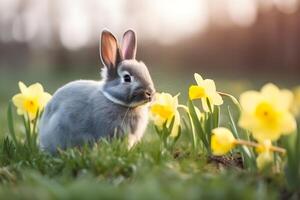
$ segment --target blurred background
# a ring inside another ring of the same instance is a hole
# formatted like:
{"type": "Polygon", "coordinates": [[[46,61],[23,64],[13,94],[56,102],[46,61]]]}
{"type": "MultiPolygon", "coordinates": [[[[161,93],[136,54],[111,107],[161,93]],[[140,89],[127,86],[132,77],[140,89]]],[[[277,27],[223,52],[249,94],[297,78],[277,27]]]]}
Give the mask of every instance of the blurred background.
{"type": "Polygon", "coordinates": [[[290,88],[299,83],[300,78],[300,0],[0,0],[0,104],[6,104],[10,97],[18,91],[17,82],[22,79],[27,85],[38,81],[42,83],[47,91],[54,92],[60,85],[75,79],[98,79],[101,65],[99,55],[99,38],[101,31],[105,28],[109,29],[120,38],[127,28],[133,28],[138,33],[138,47],[137,58],[144,61],[148,66],[155,82],[158,90],[168,90],[175,94],[179,92],[185,93],[189,84],[193,82],[193,73],[197,72],[208,78],[216,79],[219,89],[228,92],[237,94],[245,88],[271,81],[290,88]]]}

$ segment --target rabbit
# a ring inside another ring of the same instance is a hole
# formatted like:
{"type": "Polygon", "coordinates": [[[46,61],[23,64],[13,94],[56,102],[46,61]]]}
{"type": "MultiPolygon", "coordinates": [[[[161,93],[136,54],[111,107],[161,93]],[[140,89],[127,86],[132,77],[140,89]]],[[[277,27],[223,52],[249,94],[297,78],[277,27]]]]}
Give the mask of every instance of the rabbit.
{"type": "Polygon", "coordinates": [[[101,138],[110,138],[116,135],[123,136],[128,132],[128,144],[129,148],[141,140],[148,122],[148,114],[149,104],[153,99],[155,92],[154,85],[148,70],[145,64],[135,59],[137,46],[136,35],[133,30],[128,30],[124,33],[121,45],[121,47],[113,34],[107,30],[103,30],[101,35],[100,42],[100,56],[104,66],[101,73],[102,81],[83,80],[79,80],[68,83],[56,91],[52,98],[46,106],[39,124],[39,142],[41,150],[51,153],[55,153],[59,149],[65,149],[76,146],[81,146],[86,143],[92,144],[101,138]]]}

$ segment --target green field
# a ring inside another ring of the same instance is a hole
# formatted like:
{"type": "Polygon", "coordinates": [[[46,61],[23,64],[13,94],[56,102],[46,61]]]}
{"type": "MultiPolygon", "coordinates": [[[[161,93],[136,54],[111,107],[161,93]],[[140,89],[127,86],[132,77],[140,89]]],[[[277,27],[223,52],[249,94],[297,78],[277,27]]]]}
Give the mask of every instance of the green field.
{"type": "MultiPolygon", "coordinates": [[[[7,104],[13,94],[18,92],[17,82],[21,80],[28,84],[41,82],[46,90],[52,93],[62,84],[77,78],[87,78],[96,79],[99,75],[82,74],[78,75],[48,74],[1,73],[0,78],[1,82],[0,87],[0,137],[0,199],[144,199],[253,199],[296,199],[300,198],[297,194],[289,191],[283,173],[272,173],[252,171],[243,168],[238,157],[225,157],[221,158],[208,156],[200,150],[195,153],[192,149],[192,145],[189,140],[189,133],[183,132],[179,141],[171,150],[164,149],[159,138],[150,124],[143,141],[132,149],[128,151],[126,141],[115,139],[111,141],[102,140],[92,148],[72,149],[55,156],[47,155],[37,150],[29,149],[27,145],[23,145],[16,148],[10,139],[6,137],[8,133],[6,115],[7,104]]],[[[193,81],[192,74],[177,75],[169,79],[163,79],[161,73],[154,73],[156,87],[160,91],[166,91],[174,94],[181,93],[180,101],[185,104],[187,97],[187,88],[193,81]]],[[[219,89],[236,95],[253,86],[244,80],[228,81],[220,79],[216,81],[219,89]]],[[[23,131],[18,119],[15,123],[16,131],[21,135],[23,131]]],[[[220,122],[225,125],[229,124],[225,117],[220,122]]]]}

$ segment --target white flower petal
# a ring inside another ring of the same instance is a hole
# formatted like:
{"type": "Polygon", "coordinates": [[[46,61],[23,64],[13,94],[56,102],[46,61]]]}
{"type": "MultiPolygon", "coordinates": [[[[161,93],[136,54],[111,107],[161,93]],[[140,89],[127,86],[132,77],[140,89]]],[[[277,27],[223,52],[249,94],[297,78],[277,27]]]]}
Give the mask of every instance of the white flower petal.
{"type": "Polygon", "coordinates": [[[19,84],[19,88],[22,94],[26,94],[28,89],[24,83],[20,81],[19,80],[18,86],[19,84]]]}
{"type": "Polygon", "coordinates": [[[253,113],[255,110],[259,102],[261,102],[262,98],[261,94],[259,92],[253,91],[246,91],[248,92],[244,92],[240,97],[240,103],[243,110],[244,111],[249,113],[253,113]]]}
{"type": "Polygon", "coordinates": [[[203,79],[204,78],[200,77],[202,76],[197,73],[196,74],[195,72],[194,77],[196,81],[197,85],[202,85],[203,79]]]}

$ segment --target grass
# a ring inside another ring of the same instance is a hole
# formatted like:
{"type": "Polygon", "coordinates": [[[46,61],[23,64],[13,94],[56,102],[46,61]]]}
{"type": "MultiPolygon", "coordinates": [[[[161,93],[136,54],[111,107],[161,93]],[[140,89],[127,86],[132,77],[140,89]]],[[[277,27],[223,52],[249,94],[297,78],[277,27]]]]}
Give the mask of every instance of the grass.
{"type": "Polygon", "coordinates": [[[191,155],[191,146],[184,143],[178,144],[173,152],[162,150],[160,141],[156,138],[148,139],[131,150],[127,150],[126,142],[116,139],[110,142],[103,140],[92,148],[71,149],[56,156],[50,156],[37,151],[31,152],[25,145],[21,149],[16,150],[10,140],[5,139],[1,141],[0,195],[0,199],[99,199],[103,198],[112,199],[118,198],[127,199],[197,199],[201,198],[220,199],[277,199],[280,194],[280,186],[282,177],[265,177],[261,175],[244,171],[231,164],[224,165],[207,160],[204,155],[191,155]]]}
{"type": "MultiPolygon", "coordinates": [[[[283,199],[292,198],[297,199],[293,194],[288,192],[283,174],[277,174],[263,173],[245,170],[236,163],[237,160],[226,157],[221,158],[209,157],[202,152],[194,153],[192,144],[188,141],[188,133],[183,133],[175,148],[171,150],[164,149],[152,126],[150,126],[142,142],[129,151],[125,140],[115,139],[111,141],[101,140],[92,148],[84,147],[80,149],[70,149],[55,156],[51,156],[34,149],[29,149],[27,145],[15,146],[11,139],[7,137],[7,124],[5,115],[8,101],[11,96],[17,92],[17,80],[24,80],[20,74],[12,76],[1,75],[2,81],[6,81],[7,89],[2,85],[0,104],[0,188],[0,199],[202,199],[283,199]]],[[[32,77],[26,76],[25,82],[31,80],[42,82],[48,91],[52,92],[63,83],[74,79],[73,76],[67,77],[60,76],[50,78],[32,75],[32,77]],[[57,82],[50,82],[51,78],[57,82]]],[[[159,86],[159,91],[172,91],[175,95],[179,87],[186,91],[187,87],[193,80],[184,79],[181,85],[170,85],[174,79],[159,86]]],[[[240,89],[234,89],[235,84],[225,82],[222,86],[222,91],[233,90],[238,93],[240,89]]],[[[17,132],[23,132],[17,121],[15,125],[17,132]]],[[[222,124],[228,124],[228,119],[224,118],[222,124]]],[[[186,99],[186,93],[182,93],[182,99],[186,99]]]]}

